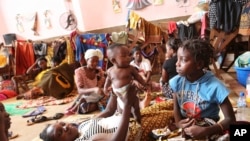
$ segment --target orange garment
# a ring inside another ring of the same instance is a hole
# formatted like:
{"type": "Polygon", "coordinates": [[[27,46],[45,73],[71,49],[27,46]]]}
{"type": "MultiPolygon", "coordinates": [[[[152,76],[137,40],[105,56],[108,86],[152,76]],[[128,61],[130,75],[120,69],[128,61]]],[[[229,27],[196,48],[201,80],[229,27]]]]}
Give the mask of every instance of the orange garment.
{"type": "Polygon", "coordinates": [[[160,37],[161,37],[161,28],[157,26],[150,22],[149,22],[143,18],[140,18],[140,23],[139,21],[140,25],[139,23],[138,28],[137,30],[142,32],[143,37],[145,41],[149,41],[150,39],[150,43],[153,39],[155,42],[155,38],[160,37]]]}
{"type": "Polygon", "coordinates": [[[29,42],[25,40],[16,40],[15,45],[16,50],[15,54],[16,62],[16,75],[20,75],[25,74],[26,70],[33,64],[34,64],[35,60],[35,57],[34,53],[33,46],[32,42],[29,42]]]}

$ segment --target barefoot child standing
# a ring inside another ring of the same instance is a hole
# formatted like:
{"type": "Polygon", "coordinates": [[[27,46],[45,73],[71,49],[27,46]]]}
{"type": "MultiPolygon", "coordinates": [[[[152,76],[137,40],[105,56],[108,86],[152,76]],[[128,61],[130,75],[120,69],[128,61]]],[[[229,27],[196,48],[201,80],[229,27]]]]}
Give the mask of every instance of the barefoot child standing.
{"type": "MultiPolygon", "coordinates": [[[[108,69],[107,72],[107,77],[104,86],[104,91],[106,94],[111,87],[112,89],[112,93],[116,95],[118,98],[118,104],[119,110],[122,110],[124,106],[123,102],[128,89],[132,84],[132,80],[136,80],[140,83],[145,87],[147,84],[139,74],[137,70],[132,66],[130,64],[131,59],[130,54],[129,48],[125,45],[121,44],[113,44],[108,47],[107,52],[108,57],[113,66],[108,69]]],[[[139,99],[135,94],[134,98],[137,99],[133,106],[132,111],[133,115],[137,121],[138,122],[140,123],[141,119],[139,103],[139,99]]]]}

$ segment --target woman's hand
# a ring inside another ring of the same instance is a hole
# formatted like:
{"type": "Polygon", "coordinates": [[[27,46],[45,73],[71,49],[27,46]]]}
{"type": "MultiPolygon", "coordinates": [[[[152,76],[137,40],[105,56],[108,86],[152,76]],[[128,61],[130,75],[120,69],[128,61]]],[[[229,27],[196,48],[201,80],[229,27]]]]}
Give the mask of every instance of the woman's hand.
{"type": "Polygon", "coordinates": [[[193,125],[184,129],[185,134],[190,136],[191,137],[195,139],[200,139],[205,137],[207,135],[204,135],[205,131],[205,127],[197,126],[198,125],[193,125]]]}

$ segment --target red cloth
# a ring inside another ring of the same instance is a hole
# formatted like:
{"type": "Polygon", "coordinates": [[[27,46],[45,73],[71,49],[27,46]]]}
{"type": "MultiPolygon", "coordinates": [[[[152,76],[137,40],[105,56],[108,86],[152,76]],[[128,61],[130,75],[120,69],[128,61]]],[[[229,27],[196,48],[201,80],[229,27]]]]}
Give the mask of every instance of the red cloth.
{"type": "Polygon", "coordinates": [[[204,38],[205,36],[205,30],[207,27],[207,21],[206,16],[207,16],[205,13],[201,19],[201,24],[202,22],[201,27],[201,38],[204,38]]]}
{"type": "Polygon", "coordinates": [[[176,22],[174,21],[170,21],[168,24],[168,29],[167,27],[169,34],[171,34],[177,29],[176,22]]]}
{"type": "Polygon", "coordinates": [[[0,102],[1,100],[5,100],[5,99],[17,96],[17,93],[15,91],[11,90],[0,90],[0,102]]]}
{"type": "Polygon", "coordinates": [[[35,58],[33,46],[33,43],[25,40],[17,40],[16,47],[16,51],[15,55],[16,59],[16,75],[20,75],[25,74],[26,70],[35,62],[35,58]]]}

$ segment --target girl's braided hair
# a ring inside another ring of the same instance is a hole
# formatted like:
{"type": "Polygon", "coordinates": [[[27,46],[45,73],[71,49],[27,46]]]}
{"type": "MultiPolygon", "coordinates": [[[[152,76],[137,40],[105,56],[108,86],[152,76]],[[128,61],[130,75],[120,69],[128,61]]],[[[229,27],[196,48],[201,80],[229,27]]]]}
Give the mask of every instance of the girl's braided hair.
{"type": "Polygon", "coordinates": [[[167,46],[168,44],[170,48],[172,48],[176,53],[177,51],[179,47],[179,45],[180,47],[182,43],[181,39],[172,37],[168,39],[167,44],[167,46]]]}
{"type": "Polygon", "coordinates": [[[212,62],[212,59],[215,59],[215,54],[213,46],[207,41],[202,39],[192,39],[184,41],[182,46],[183,50],[188,50],[193,57],[195,61],[195,62],[202,61],[203,61],[204,65],[203,67],[205,68],[209,68],[209,66],[212,62]]]}

